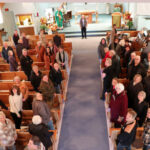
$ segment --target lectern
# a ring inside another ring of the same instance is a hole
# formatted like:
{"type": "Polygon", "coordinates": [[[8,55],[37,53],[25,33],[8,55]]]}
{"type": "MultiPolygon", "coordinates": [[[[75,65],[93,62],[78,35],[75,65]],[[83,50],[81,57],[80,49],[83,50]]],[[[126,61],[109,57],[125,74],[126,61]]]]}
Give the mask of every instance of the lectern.
{"type": "Polygon", "coordinates": [[[3,42],[2,37],[3,35],[7,35],[5,34],[7,33],[1,30],[0,31],[0,46],[3,46],[3,42]]]}
{"type": "Polygon", "coordinates": [[[115,25],[116,23],[117,28],[120,28],[121,26],[121,13],[120,12],[116,12],[112,14],[112,27],[114,23],[115,25]]]}

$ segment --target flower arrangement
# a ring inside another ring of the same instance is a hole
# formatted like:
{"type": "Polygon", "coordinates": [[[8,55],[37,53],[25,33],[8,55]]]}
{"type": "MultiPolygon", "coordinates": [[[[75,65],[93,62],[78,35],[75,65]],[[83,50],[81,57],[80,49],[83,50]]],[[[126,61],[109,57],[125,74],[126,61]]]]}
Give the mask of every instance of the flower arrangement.
{"type": "Polygon", "coordinates": [[[126,27],[127,25],[129,29],[131,29],[133,25],[133,21],[132,20],[131,15],[127,10],[124,15],[124,20],[126,27]]]}
{"type": "Polygon", "coordinates": [[[50,24],[49,23],[48,28],[52,30],[50,31],[54,31],[53,32],[57,30],[57,24],[50,24]]]}
{"type": "Polygon", "coordinates": [[[41,25],[47,24],[47,19],[44,17],[43,16],[40,20],[41,25]]]}

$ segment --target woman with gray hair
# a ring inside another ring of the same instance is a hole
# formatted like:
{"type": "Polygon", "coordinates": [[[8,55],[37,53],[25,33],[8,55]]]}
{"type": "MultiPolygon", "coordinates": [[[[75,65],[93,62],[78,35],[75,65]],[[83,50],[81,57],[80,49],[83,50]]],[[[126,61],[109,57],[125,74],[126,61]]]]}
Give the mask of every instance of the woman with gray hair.
{"type": "Polygon", "coordinates": [[[111,97],[110,105],[111,117],[111,123],[112,121],[115,125],[115,127],[120,127],[122,123],[123,125],[125,122],[125,118],[127,113],[128,105],[128,98],[126,93],[124,89],[124,85],[122,83],[118,83],[115,87],[116,92],[113,93],[111,97]]]}
{"type": "Polygon", "coordinates": [[[29,130],[30,134],[34,135],[35,136],[39,137],[40,140],[45,147],[45,150],[49,150],[47,149],[52,146],[52,142],[50,138],[50,137],[54,134],[48,131],[48,127],[44,124],[42,122],[42,118],[38,115],[34,115],[32,119],[32,124],[29,125],[29,130]]]}
{"type": "Polygon", "coordinates": [[[12,150],[16,150],[15,143],[15,141],[17,137],[15,126],[11,120],[6,118],[5,114],[1,111],[0,112],[0,150],[4,150],[7,149],[12,150]]]}

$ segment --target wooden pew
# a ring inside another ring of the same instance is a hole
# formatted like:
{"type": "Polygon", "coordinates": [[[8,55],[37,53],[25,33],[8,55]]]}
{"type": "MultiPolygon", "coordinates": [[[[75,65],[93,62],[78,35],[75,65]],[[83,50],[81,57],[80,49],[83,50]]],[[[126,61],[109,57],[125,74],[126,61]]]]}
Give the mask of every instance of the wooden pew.
{"type": "MultiPolygon", "coordinates": [[[[1,87],[0,85],[0,90],[10,90],[14,84],[14,82],[12,81],[1,81],[0,83],[1,87]]],[[[27,85],[29,90],[33,90],[33,88],[30,81],[25,81],[26,85],[27,85]]]]}
{"type": "MultiPolygon", "coordinates": [[[[130,34],[130,37],[136,37],[139,32],[140,31],[132,31],[128,30],[126,31],[119,31],[116,33],[121,34],[127,34],[125,33],[130,34]]],[[[105,34],[110,35],[111,31],[109,31],[105,34]]]]}
{"type": "MultiPolygon", "coordinates": [[[[9,71],[10,71],[9,64],[5,63],[0,63],[0,72],[9,71]]],[[[43,71],[45,64],[44,62],[43,62],[33,62],[33,65],[37,65],[41,71],[42,69],[43,71]]]]}
{"type": "MultiPolygon", "coordinates": [[[[17,130],[17,134],[16,145],[20,147],[20,148],[24,148],[26,145],[27,147],[27,145],[29,141],[32,136],[28,131],[25,131],[21,129],[17,129],[16,132],[17,130]]],[[[57,139],[57,130],[50,130],[48,131],[53,133],[54,141],[55,143],[57,139]]]]}
{"type": "Polygon", "coordinates": [[[127,76],[127,68],[122,67],[121,69],[121,73],[119,74],[119,78],[126,78],[127,76]]]}
{"type": "MultiPolygon", "coordinates": [[[[131,150],[132,148],[135,149],[139,148],[137,149],[141,150],[142,147],[142,145],[141,146],[142,142],[140,142],[141,144],[140,145],[141,147],[140,147],[135,144],[138,142],[143,140],[143,135],[142,137],[144,128],[142,127],[138,127],[136,131],[136,136],[135,141],[137,142],[135,143],[133,142],[131,150]]],[[[121,129],[119,128],[109,128],[109,136],[111,139],[111,143],[112,142],[114,147],[112,148],[115,149],[116,145],[115,147],[116,143],[114,140],[116,140],[114,138],[117,137],[118,133],[119,134],[121,129]],[[111,138],[112,136],[113,138],[111,138]]]]}
{"type": "MultiPolygon", "coordinates": [[[[29,36],[28,40],[29,38],[29,43],[31,48],[35,48],[35,45],[36,47],[38,40],[39,42],[39,36],[37,35],[31,35],[33,36],[29,36]]],[[[53,40],[53,38],[56,34],[51,34],[53,35],[45,35],[46,40],[48,41],[53,40]]],[[[65,34],[58,34],[56,35],[59,35],[61,37],[62,43],[65,41],[65,34]]]]}
{"type": "MultiPolygon", "coordinates": [[[[8,108],[9,106],[9,93],[0,93],[0,99],[8,108]]],[[[60,104],[62,104],[62,96],[60,94],[56,94],[56,98],[55,96],[53,102],[54,100],[54,105],[55,109],[56,107],[59,109],[61,108],[59,108],[58,107],[60,107],[60,104]]],[[[34,93],[29,93],[29,96],[30,100],[33,100],[34,93]]]]}
{"type": "MultiPolygon", "coordinates": [[[[27,77],[23,71],[19,71],[15,72],[6,71],[4,72],[0,72],[0,80],[13,80],[15,76],[19,76],[21,79],[22,80],[27,80],[27,77]]],[[[64,80],[68,80],[68,75],[66,71],[67,70],[61,70],[62,74],[64,80]]],[[[42,74],[46,74],[49,75],[49,71],[47,70],[43,71],[42,72],[41,70],[42,74]]]]}

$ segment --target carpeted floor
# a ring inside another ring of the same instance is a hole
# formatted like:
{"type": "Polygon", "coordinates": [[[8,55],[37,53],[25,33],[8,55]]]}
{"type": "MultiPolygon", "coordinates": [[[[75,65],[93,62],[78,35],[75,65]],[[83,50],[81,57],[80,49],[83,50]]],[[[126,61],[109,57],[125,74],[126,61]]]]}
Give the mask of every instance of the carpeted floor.
{"type": "Polygon", "coordinates": [[[87,39],[76,38],[70,39],[73,43],[73,56],[74,54],[69,84],[68,88],[67,103],[66,101],[64,112],[60,137],[58,148],[58,150],[109,150],[109,149],[106,120],[104,107],[104,103],[99,99],[100,95],[100,76],[99,65],[97,55],[97,47],[101,38],[92,37],[87,39]]]}

